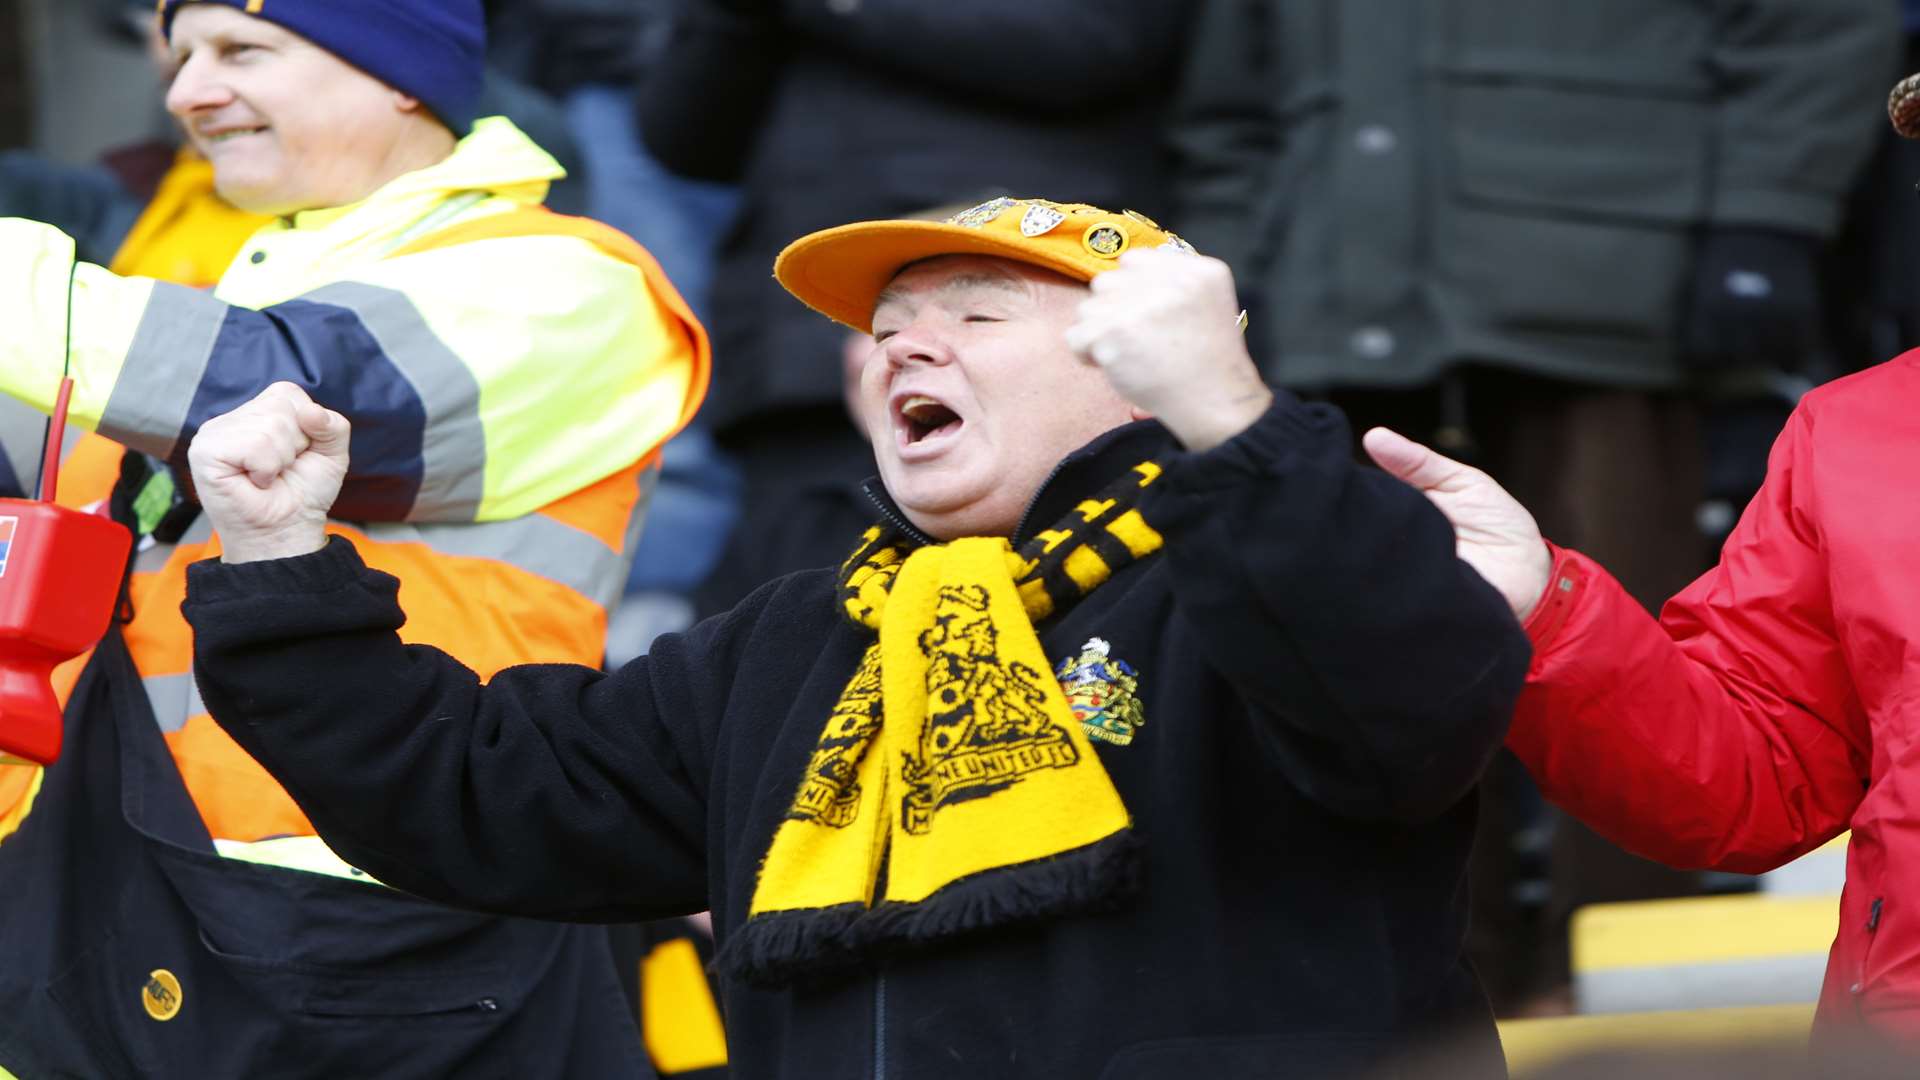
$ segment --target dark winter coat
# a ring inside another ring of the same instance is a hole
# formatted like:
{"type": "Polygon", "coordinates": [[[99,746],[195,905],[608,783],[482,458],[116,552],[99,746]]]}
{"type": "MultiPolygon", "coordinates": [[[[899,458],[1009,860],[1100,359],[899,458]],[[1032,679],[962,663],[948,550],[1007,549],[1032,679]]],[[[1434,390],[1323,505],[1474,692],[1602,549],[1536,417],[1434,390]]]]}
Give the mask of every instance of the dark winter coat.
{"type": "Polygon", "coordinates": [[[641,133],[654,153],[677,172],[742,183],[744,210],[718,255],[708,322],[717,361],[703,417],[719,434],[754,417],[797,408],[840,407],[839,344],[845,331],[792,301],[770,276],[774,256],[794,237],[850,221],[907,216],[1009,193],[1164,214],[1163,158],[1158,124],[1189,8],[1182,0],[985,0],[957,5],[908,0],[768,0],[758,3],[691,0],[643,93],[641,133]],[[751,20],[729,10],[761,9],[751,20]]]}
{"type": "MultiPolygon", "coordinates": [[[[1167,544],[1037,627],[1050,661],[1075,657],[1096,636],[1136,671],[1144,721],[1130,745],[1096,747],[1146,844],[1143,891],[1119,910],[983,935],[801,989],[723,988],[736,1077],[1343,1077],[1436,1040],[1454,1041],[1477,1076],[1503,1072],[1490,1011],[1462,952],[1475,780],[1501,740],[1530,652],[1502,598],[1455,555],[1452,529],[1427,501],[1383,473],[1353,465],[1347,426],[1334,410],[1283,401],[1241,435],[1203,454],[1180,453],[1154,422],[1119,428],[1068,459],[1038,495],[1024,532],[1055,521],[1137,461],[1155,456],[1167,470],[1140,505],[1167,544]]],[[[744,921],[758,868],[835,701],[871,637],[839,614],[832,572],[787,576],[611,675],[563,665],[507,669],[488,684],[433,649],[400,644],[394,579],[368,570],[340,540],[299,559],[195,567],[185,610],[196,629],[197,677],[214,716],[284,783],[341,856],[402,889],[483,909],[556,918],[629,920],[713,907],[720,943],[744,921]]]]}

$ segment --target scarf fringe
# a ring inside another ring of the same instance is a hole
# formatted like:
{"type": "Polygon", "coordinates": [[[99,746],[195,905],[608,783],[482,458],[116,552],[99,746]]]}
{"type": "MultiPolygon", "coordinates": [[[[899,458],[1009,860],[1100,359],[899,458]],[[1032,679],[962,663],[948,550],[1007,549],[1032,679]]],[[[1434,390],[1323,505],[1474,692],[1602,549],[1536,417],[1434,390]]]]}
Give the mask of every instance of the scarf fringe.
{"type": "Polygon", "coordinates": [[[1119,909],[1138,894],[1144,878],[1143,844],[1130,827],[1086,846],[1047,858],[989,869],[954,881],[919,903],[887,902],[868,908],[855,904],[774,912],[756,916],[737,929],[720,949],[714,965],[723,975],[766,990],[853,973],[881,959],[954,943],[973,936],[1070,915],[1098,914],[1119,909]]]}

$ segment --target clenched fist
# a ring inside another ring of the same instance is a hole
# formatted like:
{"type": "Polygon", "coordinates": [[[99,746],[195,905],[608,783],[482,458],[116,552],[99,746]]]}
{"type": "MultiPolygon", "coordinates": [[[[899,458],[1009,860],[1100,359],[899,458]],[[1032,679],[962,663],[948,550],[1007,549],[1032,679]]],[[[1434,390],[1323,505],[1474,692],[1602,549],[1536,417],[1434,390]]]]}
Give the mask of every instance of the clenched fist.
{"type": "Polygon", "coordinates": [[[1067,330],[1068,346],[1103,369],[1115,389],[1135,406],[1159,419],[1189,450],[1206,450],[1247,429],[1273,401],[1247,350],[1237,321],[1238,309],[1231,272],[1220,260],[1170,248],[1132,250],[1121,256],[1117,268],[1095,276],[1089,284],[1092,295],[1080,305],[1077,322],[1067,330]]]}
{"type": "Polygon", "coordinates": [[[203,424],[190,446],[188,457],[199,499],[221,539],[224,562],[238,563],[308,554],[324,546],[327,513],[340,490],[347,469],[350,426],[344,417],[313,402],[304,391],[293,384],[279,381],[242,406],[203,424]]]}

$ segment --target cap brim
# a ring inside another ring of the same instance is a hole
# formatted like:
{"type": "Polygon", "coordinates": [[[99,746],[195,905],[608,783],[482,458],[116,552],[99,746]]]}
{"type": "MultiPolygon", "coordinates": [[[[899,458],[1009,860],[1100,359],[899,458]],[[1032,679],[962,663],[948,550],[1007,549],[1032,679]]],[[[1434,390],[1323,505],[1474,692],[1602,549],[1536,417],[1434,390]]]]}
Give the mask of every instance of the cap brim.
{"type": "Polygon", "coordinates": [[[781,285],[808,306],[841,323],[865,333],[871,332],[871,319],[879,295],[903,267],[918,260],[947,254],[973,254],[1003,257],[1053,270],[1077,281],[1090,280],[1085,267],[1013,238],[969,227],[939,222],[884,220],[850,224],[809,234],[789,244],[776,259],[774,273],[781,285]]]}

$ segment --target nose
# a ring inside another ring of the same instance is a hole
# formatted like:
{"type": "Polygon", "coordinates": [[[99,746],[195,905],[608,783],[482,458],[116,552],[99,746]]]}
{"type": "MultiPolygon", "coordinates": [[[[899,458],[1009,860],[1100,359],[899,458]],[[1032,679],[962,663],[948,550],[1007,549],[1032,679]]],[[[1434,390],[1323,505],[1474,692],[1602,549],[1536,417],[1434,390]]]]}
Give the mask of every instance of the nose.
{"type": "Polygon", "coordinates": [[[210,63],[203,54],[190,56],[176,71],[170,84],[165,99],[166,108],[174,116],[184,121],[196,114],[221,107],[233,101],[232,90],[210,70],[210,63]]]}
{"type": "Polygon", "coordinates": [[[953,354],[944,337],[922,319],[898,330],[880,346],[889,367],[896,370],[917,364],[938,365],[952,362],[953,354]]]}

